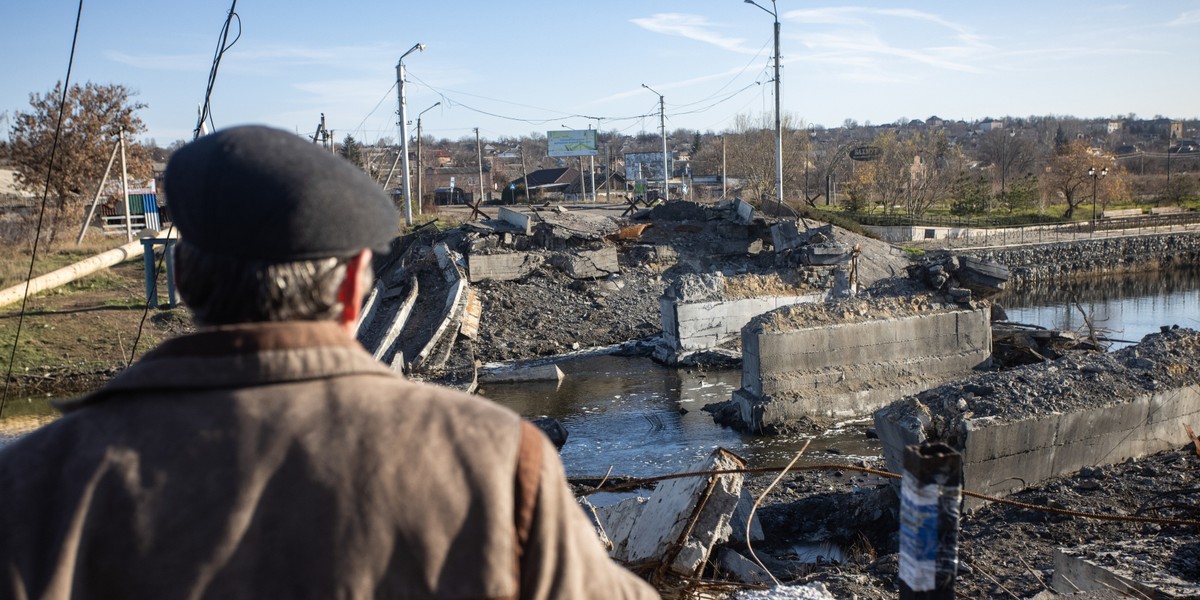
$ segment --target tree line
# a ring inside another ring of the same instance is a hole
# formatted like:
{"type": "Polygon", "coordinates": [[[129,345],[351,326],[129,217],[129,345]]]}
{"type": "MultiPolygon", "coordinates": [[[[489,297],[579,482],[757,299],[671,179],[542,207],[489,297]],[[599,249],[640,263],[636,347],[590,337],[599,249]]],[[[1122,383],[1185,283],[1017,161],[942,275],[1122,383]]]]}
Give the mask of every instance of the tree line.
{"type": "MultiPolygon", "coordinates": [[[[903,119],[880,127],[848,119],[838,128],[811,126],[792,115],[782,116],[784,202],[796,208],[828,206],[851,212],[920,217],[936,209],[963,216],[1010,214],[1059,207],[1068,220],[1094,198],[1100,207],[1130,199],[1172,204],[1196,196],[1200,151],[1184,138],[1196,135],[1196,121],[1176,124],[1162,116],[1142,120],[1132,114],[1112,119],[1084,119],[1048,116],[991,120],[974,123],[903,119]],[[850,159],[851,149],[870,147],[875,160],[861,161],[850,159]]],[[[15,171],[17,184],[34,193],[48,190],[48,212],[41,225],[51,244],[79,224],[103,174],[119,134],[124,132],[129,177],[142,180],[152,176],[152,162],[165,160],[182,140],[163,148],[153,141],[134,141],[147,130],[137,113],[145,107],[125,85],[88,83],[73,85],[64,95],[61,83],[44,94],[31,93],[29,110],[12,113],[8,142],[3,150],[15,171]],[[49,164],[60,109],[63,115],[53,167],[49,164]]],[[[775,135],[772,115],[739,115],[730,130],[719,132],[679,129],[668,132],[668,146],[675,159],[675,177],[719,175],[732,185],[728,193],[755,202],[775,200],[775,135]]],[[[495,159],[496,154],[519,155],[526,170],[574,164],[548,155],[544,133],[487,140],[492,150],[483,165],[497,183],[515,180],[522,176],[520,164],[495,159]]],[[[658,132],[597,131],[601,150],[595,161],[597,170],[621,170],[625,153],[662,151],[658,132]]],[[[369,146],[347,135],[334,149],[380,179],[397,151],[393,140],[383,139],[369,146]]],[[[454,165],[473,165],[478,161],[474,136],[453,140],[424,137],[425,152],[445,151],[454,165]]]]}

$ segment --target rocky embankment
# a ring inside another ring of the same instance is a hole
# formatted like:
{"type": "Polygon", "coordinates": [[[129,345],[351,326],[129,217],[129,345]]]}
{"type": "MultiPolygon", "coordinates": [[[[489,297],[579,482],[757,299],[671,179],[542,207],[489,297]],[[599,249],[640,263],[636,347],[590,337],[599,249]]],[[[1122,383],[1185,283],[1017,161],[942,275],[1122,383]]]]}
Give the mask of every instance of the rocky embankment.
{"type": "Polygon", "coordinates": [[[1038,282],[1063,280],[1078,276],[1141,272],[1200,264],[1200,233],[1170,233],[1166,234],[1090,239],[1008,248],[968,253],[981,259],[1006,265],[1011,269],[1013,285],[1018,288],[1038,282]]]}

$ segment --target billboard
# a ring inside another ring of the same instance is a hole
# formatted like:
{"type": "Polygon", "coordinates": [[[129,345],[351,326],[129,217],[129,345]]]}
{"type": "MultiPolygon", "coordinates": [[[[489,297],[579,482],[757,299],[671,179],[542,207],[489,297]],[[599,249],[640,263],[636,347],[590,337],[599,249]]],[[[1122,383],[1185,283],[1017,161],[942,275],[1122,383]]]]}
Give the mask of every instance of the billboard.
{"type": "Polygon", "coordinates": [[[597,154],[596,130],[560,130],[547,132],[548,150],[548,156],[555,157],[593,156],[597,154]]]}
{"type": "MultiPolygon", "coordinates": [[[[643,152],[641,153],[624,153],[626,180],[633,181],[641,179],[663,181],[663,152],[643,152]]],[[[667,169],[671,168],[669,161],[667,169]]]]}

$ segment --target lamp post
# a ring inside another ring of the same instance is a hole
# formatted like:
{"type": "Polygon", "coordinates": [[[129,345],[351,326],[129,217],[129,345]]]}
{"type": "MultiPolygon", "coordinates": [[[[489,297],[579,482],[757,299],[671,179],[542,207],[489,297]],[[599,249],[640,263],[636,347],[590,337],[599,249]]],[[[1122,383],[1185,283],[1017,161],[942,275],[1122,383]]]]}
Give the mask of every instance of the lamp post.
{"type": "Polygon", "coordinates": [[[409,226],[413,224],[408,151],[408,135],[407,122],[405,113],[406,107],[404,65],[403,61],[405,57],[416,51],[423,51],[425,47],[422,43],[417,43],[400,57],[396,68],[399,106],[398,112],[399,116],[401,147],[402,179],[402,190],[403,194],[405,223],[409,226]]]}
{"type": "Polygon", "coordinates": [[[667,139],[665,127],[665,104],[663,95],[643,83],[642,86],[658,96],[660,101],[660,125],[662,137],[663,153],[663,203],[669,202],[669,185],[670,173],[668,169],[668,156],[667,139]]]}
{"type": "Polygon", "coordinates": [[[772,9],[767,9],[753,0],[744,0],[745,3],[754,5],[772,16],[774,20],[774,78],[775,112],[776,156],[776,176],[778,204],[782,215],[783,186],[781,105],[780,42],[780,24],[775,0],[771,0],[772,9]]]}
{"type": "Polygon", "coordinates": [[[417,200],[419,207],[423,199],[423,171],[422,148],[422,127],[421,118],[424,113],[440,105],[440,101],[435,103],[426,109],[419,112],[417,120],[417,200]]]}
{"type": "Polygon", "coordinates": [[[1090,167],[1087,174],[1093,179],[1093,214],[1092,216],[1093,228],[1095,228],[1097,216],[1097,180],[1106,176],[1108,171],[1107,166],[1098,171],[1094,167],[1090,167]]]}

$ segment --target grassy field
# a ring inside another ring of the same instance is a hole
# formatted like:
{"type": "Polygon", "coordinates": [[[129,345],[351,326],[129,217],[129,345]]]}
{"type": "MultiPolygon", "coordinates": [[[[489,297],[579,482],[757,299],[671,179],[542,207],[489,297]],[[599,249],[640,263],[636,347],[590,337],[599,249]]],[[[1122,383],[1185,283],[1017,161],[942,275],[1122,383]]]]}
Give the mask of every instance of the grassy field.
{"type": "MultiPolygon", "coordinates": [[[[192,324],[184,309],[146,309],[143,260],[140,256],[27,298],[24,303],[18,302],[0,308],[0,369],[13,375],[8,381],[25,391],[72,390],[93,386],[127,363],[133,354],[139,356],[163,340],[189,328],[192,324]]],[[[40,251],[32,265],[35,277],[121,245],[120,240],[76,247],[72,245],[40,251]]],[[[30,269],[30,254],[22,249],[0,248],[0,285],[5,288],[22,283],[30,269]]]]}

